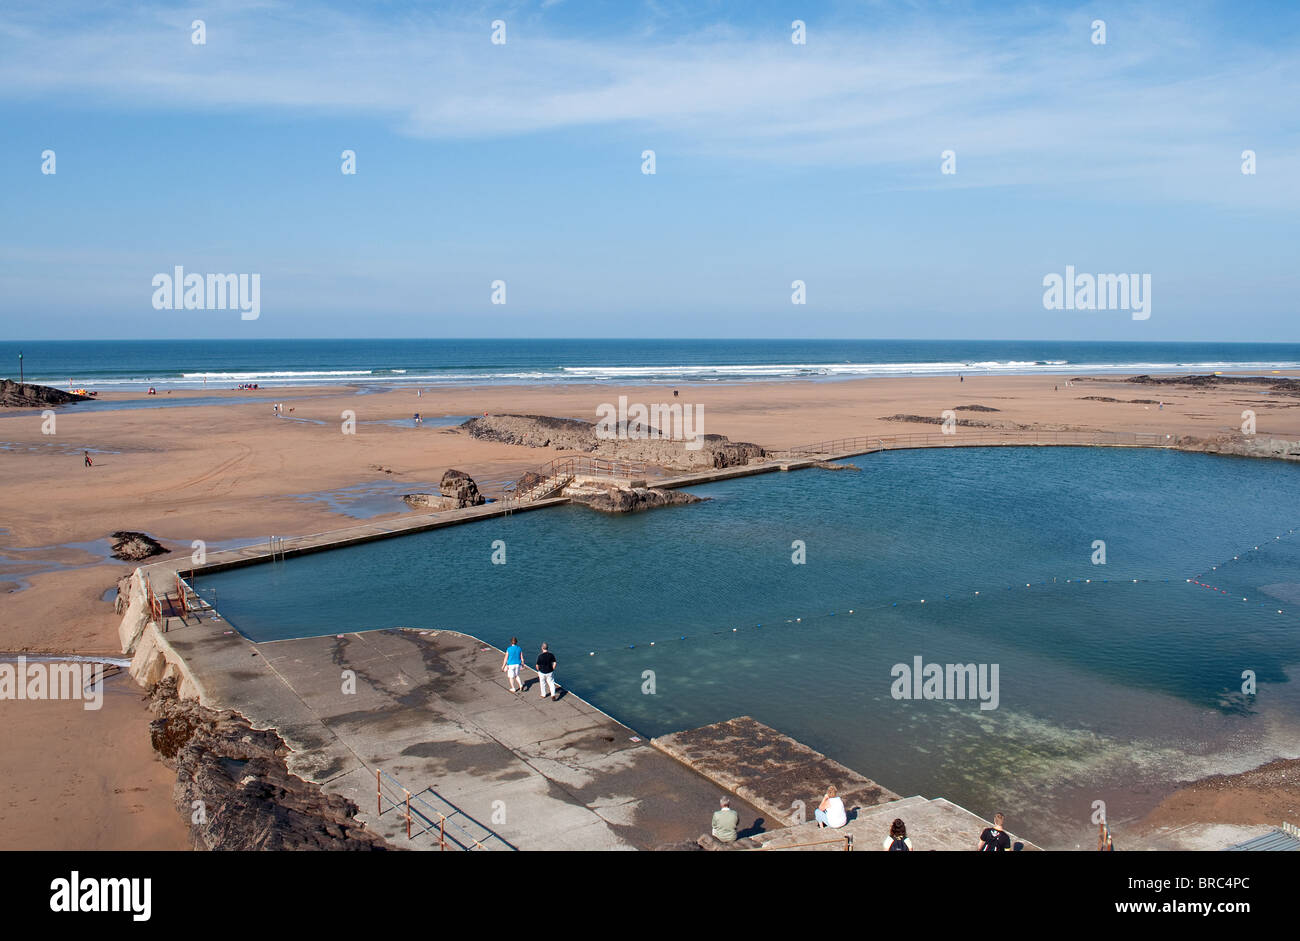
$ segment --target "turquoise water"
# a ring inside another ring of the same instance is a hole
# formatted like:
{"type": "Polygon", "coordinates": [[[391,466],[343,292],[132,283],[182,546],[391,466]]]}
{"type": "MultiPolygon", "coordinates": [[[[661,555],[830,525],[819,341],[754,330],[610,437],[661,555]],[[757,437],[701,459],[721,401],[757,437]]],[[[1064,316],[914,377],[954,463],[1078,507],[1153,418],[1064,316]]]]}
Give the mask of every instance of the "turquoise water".
{"type": "Polygon", "coordinates": [[[859,458],[861,473],[809,471],[739,479],[695,488],[708,502],[621,518],[564,506],[204,577],[199,587],[218,590],[223,615],[254,640],[393,627],[444,628],[475,634],[501,647],[515,634],[531,652],[545,639],[558,654],[560,683],[649,736],[749,713],[902,793],[944,796],[987,816],[1001,808],[1021,834],[1049,845],[1087,844],[1092,801],[1105,800],[1113,824],[1139,817],[1178,780],[1253,766],[1280,754],[1300,755],[1300,698],[1287,676],[1300,661],[1300,473],[1295,465],[1159,451],[1070,448],[1004,448],[882,453],[859,458]],[[928,663],[998,664],[998,708],[983,711],[976,700],[895,700],[890,669],[919,655],[928,663]],[[1243,670],[1254,670],[1260,691],[1250,698],[1240,692],[1243,670]],[[507,563],[492,565],[493,540],[505,540],[507,563]],[[795,539],[806,544],[806,565],[791,564],[795,539]],[[1093,564],[1094,540],[1105,540],[1106,565],[1093,564]]]}

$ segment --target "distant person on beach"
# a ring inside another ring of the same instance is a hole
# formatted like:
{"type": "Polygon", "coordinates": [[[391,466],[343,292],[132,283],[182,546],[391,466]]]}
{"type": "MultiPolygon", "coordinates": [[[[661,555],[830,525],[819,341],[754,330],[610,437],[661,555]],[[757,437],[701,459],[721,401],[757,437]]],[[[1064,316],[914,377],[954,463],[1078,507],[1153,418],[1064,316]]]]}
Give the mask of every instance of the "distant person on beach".
{"type": "Polygon", "coordinates": [[[847,815],[842,799],[837,796],[837,788],[832,784],[828,789],[819,806],[815,811],[815,818],[819,828],[841,828],[847,823],[847,815]]]}
{"type": "Polygon", "coordinates": [[[89,467],[93,467],[93,462],[87,450],[84,453],[84,466],[89,467]]]}
{"type": "Polygon", "coordinates": [[[1011,846],[1010,836],[1003,830],[1004,820],[1004,815],[999,812],[994,815],[992,827],[986,828],[982,831],[977,849],[984,852],[1004,852],[1009,850],[1011,846]]]}
{"type": "Polygon", "coordinates": [[[558,695],[554,678],[554,673],[557,663],[556,657],[549,650],[547,643],[543,643],[535,665],[539,680],[540,696],[543,700],[547,698],[548,684],[552,700],[558,700],[558,695]]]}
{"type": "Polygon", "coordinates": [[[883,849],[887,851],[913,851],[912,842],[907,835],[905,823],[897,817],[891,825],[889,836],[884,839],[883,849]]]}
{"type": "Polygon", "coordinates": [[[518,638],[512,637],[510,644],[507,648],[503,659],[502,670],[507,674],[511,693],[522,692],[525,685],[520,677],[522,665],[522,648],[518,645],[518,638]]]}
{"type": "Polygon", "coordinates": [[[724,796],[720,798],[720,809],[712,815],[711,832],[713,837],[724,843],[734,842],[737,838],[737,831],[739,820],[739,814],[731,808],[728,796],[724,796]]]}

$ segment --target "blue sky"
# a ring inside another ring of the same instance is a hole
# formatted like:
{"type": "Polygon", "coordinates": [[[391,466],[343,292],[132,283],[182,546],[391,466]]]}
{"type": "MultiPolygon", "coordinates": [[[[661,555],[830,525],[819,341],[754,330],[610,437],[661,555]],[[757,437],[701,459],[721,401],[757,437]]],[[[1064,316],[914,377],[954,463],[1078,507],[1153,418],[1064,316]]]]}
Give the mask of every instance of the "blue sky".
{"type": "Polygon", "coordinates": [[[17,1],[0,10],[0,320],[5,338],[392,336],[664,336],[1300,340],[1300,119],[1300,4],[715,3],[319,4],[232,1],[191,4],[48,4],[17,1]],[[154,311],[151,278],[177,264],[192,272],[260,273],[263,311],[255,322],[228,311],[154,311]],[[1124,311],[1045,311],[1042,278],[1069,265],[1082,272],[1152,274],[1151,319],[1136,322],[1124,311]],[[492,280],[506,280],[508,304],[490,304],[492,280]],[[807,282],[807,305],[790,304],[792,280],[807,282]],[[957,174],[940,174],[941,151],[956,150],[957,174]],[[339,172],[343,149],[357,152],[357,175],[339,172]],[[656,150],[657,174],[641,174],[642,150],[656,150]],[[57,174],[41,174],[41,151],[56,151],[57,174]],[[807,23],[807,44],[790,43],[792,20],[807,23]],[[1257,152],[1258,173],[1240,173],[1244,149],[1257,152]],[[207,44],[191,43],[192,19],[205,20],[207,44]],[[1106,45],[1092,44],[1092,20],[1106,20],[1106,45]],[[506,21],[506,44],[490,43],[494,19],[506,21]]]}

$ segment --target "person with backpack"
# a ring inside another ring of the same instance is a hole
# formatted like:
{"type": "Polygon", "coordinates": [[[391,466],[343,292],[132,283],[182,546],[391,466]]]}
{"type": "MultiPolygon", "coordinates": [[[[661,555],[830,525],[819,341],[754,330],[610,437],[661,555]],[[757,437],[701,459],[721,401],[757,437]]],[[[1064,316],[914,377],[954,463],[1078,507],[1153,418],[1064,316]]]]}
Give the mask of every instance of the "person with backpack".
{"type": "Polygon", "coordinates": [[[1008,851],[1012,845],[1009,835],[1003,830],[1004,820],[1004,815],[999,812],[994,815],[992,827],[986,828],[982,831],[977,849],[984,852],[1008,851]]]}
{"type": "Polygon", "coordinates": [[[890,826],[890,835],[883,840],[883,849],[887,851],[912,851],[913,847],[910,839],[907,835],[905,823],[897,817],[890,826]]]}

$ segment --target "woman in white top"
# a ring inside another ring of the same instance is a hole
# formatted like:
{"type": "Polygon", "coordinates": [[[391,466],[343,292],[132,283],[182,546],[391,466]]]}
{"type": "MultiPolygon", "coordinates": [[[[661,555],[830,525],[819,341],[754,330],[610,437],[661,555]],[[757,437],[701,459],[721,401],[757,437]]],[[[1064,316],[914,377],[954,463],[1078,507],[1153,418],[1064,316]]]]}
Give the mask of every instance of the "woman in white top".
{"type": "Polygon", "coordinates": [[[819,828],[829,827],[834,828],[843,827],[847,822],[847,816],[842,799],[838,797],[836,788],[832,785],[828,787],[826,794],[815,812],[815,818],[819,828]]]}

